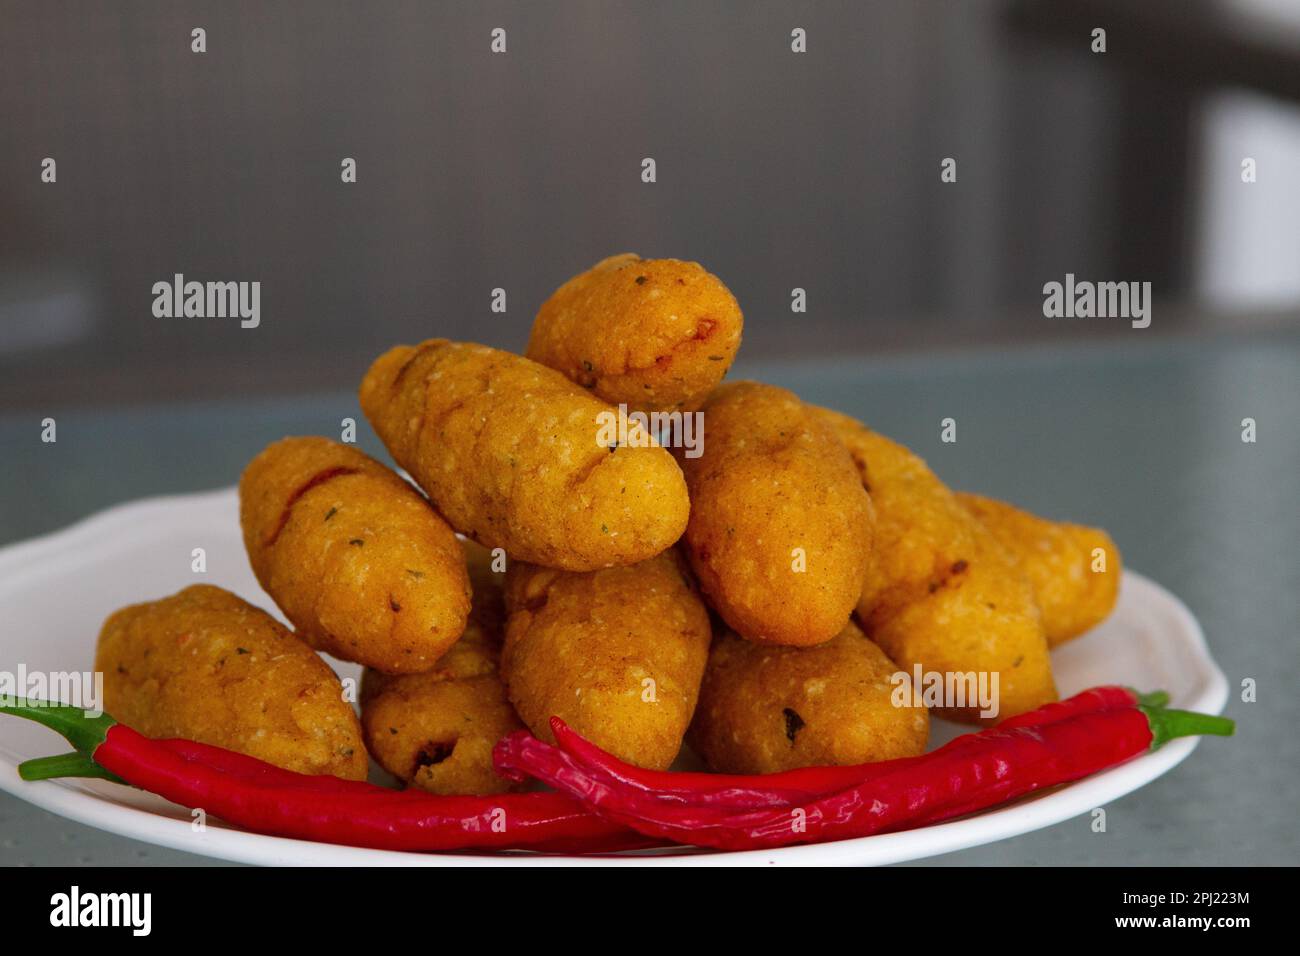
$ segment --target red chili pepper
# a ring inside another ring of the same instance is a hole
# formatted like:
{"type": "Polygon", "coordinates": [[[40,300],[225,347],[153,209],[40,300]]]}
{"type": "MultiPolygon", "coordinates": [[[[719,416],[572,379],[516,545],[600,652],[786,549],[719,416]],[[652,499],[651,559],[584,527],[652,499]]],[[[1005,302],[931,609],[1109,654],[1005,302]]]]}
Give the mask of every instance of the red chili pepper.
{"type": "Polygon", "coordinates": [[[1047,723],[1001,727],[960,738],[930,754],[894,763],[888,770],[841,791],[782,806],[745,809],[706,803],[667,803],[653,794],[571,760],[555,761],[555,749],[544,744],[511,750],[503,756],[519,759],[515,766],[570,794],[600,814],[650,836],[723,849],[751,849],[862,836],[930,823],[993,806],[1045,787],[1070,782],[1119,763],[1177,737],[1204,734],[1230,735],[1234,725],[1229,719],[1151,706],[1133,694],[1129,706],[1092,706],[1118,699],[1108,693],[1056,708],[1047,723]]]}
{"type": "Polygon", "coordinates": [[[63,734],[78,750],[74,753],[28,761],[19,766],[20,776],[30,781],[61,776],[96,776],[131,784],[189,808],[199,808],[230,823],[264,834],[383,849],[424,851],[485,848],[575,852],[601,852],[647,846],[654,843],[598,818],[566,794],[536,792],[483,797],[455,797],[386,789],[369,783],[293,773],[247,756],[190,741],[149,739],[104,715],[91,719],[79,708],[43,705],[16,697],[0,701],[0,712],[31,718],[63,734]]]}
{"type": "MultiPolygon", "coordinates": [[[[376,796],[373,785],[361,781],[347,780],[329,775],[309,775],[287,770],[246,755],[215,746],[180,738],[154,738],[152,742],[187,761],[201,764],[232,776],[254,782],[313,792],[364,793],[376,796]]],[[[397,795],[399,791],[380,788],[386,793],[397,795]]]]}
{"type": "MultiPolygon", "coordinates": [[[[560,718],[552,718],[551,724],[558,747],[580,766],[606,775],[616,783],[643,791],[667,803],[687,803],[746,808],[788,805],[818,795],[835,792],[933,756],[924,755],[858,765],[810,767],[763,775],[732,775],[708,773],[678,773],[643,769],[620,760],[572,731],[560,718]]],[[[1168,702],[1168,695],[1160,692],[1142,697],[1131,689],[1119,686],[1100,686],[1002,722],[997,729],[1045,724],[1086,713],[1120,707],[1131,707],[1143,702],[1156,707],[1168,702]]],[[[515,761],[512,751],[527,748],[532,760],[563,760],[529,744],[533,738],[524,730],[498,743],[498,771],[517,780],[527,775],[513,768],[515,761]]],[[[978,733],[956,738],[940,750],[968,746],[978,733]]]]}
{"type": "Polygon", "coordinates": [[[1047,704],[1032,711],[1009,718],[997,724],[996,729],[1003,730],[1023,726],[1040,725],[1087,713],[1119,708],[1131,708],[1135,706],[1164,707],[1169,703],[1169,695],[1163,691],[1142,694],[1131,688],[1118,685],[1104,685],[1085,690],[1064,700],[1047,704]]]}

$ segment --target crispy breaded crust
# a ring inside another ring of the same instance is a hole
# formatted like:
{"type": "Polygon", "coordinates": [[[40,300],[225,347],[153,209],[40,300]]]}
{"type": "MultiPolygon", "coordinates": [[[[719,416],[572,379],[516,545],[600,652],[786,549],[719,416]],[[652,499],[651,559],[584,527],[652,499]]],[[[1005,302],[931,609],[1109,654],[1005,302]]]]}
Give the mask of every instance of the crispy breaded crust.
{"type": "MultiPolygon", "coordinates": [[[[998,672],[1001,718],[1028,711],[1056,699],[1046,638],[1030,584],[1009,554],[914,453],[842,414],[821,409],[848,448],[876,508],[874,554],[858,606],[858,616],[867,634],[905,671],[919,663],[924,670],[943,673],[998,672]]],[[[947,717],[977,722],[978,706],[940,711],[947,717]]]]}
{"type": "Polygon", "coordinates": [[[361,383],[361,407],[397,462],[408,470],[455,529],[488,547],[503,547],[511,558],[577,571],[639,562],[670,547],[684,530],[690,508],[682,473],[667,451],[654,445],[634,422],[628,432],[647,447],[607,447],[598,443],[603,417],[616,412],[555,371],[524,358],[479,345],[430,340],[416,346],[400,346],[379,357],[361,383]]]}
{"type": "Polygon", "coordinates": [[[851,622],[832,640],[811,648],[761,646],[727,632],[714,642],[689,738],[692,747],[716,772],[748,774],[771,773],[809,766],[853,765],[921,754],[928,738],[929,718],[925,706],[895,706],[892,678],[898,668],[851,622]]]}
{"type": "Polygon", "coordinates": [[[1079,636],[1105,619],[1115,607],[1122,573],[1122,557],[1116,544],[1104,530],[1072,523],[1050,521],[1001,501],[972,494],[958,493],[957,498],[1006,548],[1031,583],[1049,644],[1054,646],[1079,636]],[[1104,566],[1094,556],[1099,548],[1104,566]]]}
{"type": "Polygon", "coordinates": [[[830,640],[844,628],[860,594],[871,551],[872,506],[848,454],[833,431],[807,406],[787,390],[752,382],[734,382],[719,387],[704,405],[704,450],[701,458],[681,458],[693,504],[686,534],[687,553],[703,591],[728,624],[744,638],[764,643],[807,646],[830,640]]]}
{"type": "Polygon", "coordinates": [[[362,727],[367,746],[377,763],[409,785],[437,794],[465,795],[507,792],[516,787],[493,771],[492,748],[500,738],[523,727],[508,700],[497,668],[504,621],[501,576],[492,572],[488,552],[472,542],[464,542],[474,592],[473,605],[464,634],[431,671],[422,674],[386,675],[367,668],[363,676],[361,696],[362,727]]]}
{"type": "Polygon", "coordinates": [[[509,614],[501,669],[518,714],[538,738],[553,741],[549,718],[557,715],[582,735],[625,760],[642,767],[665,769],[674,760],[691,719],[706,662],[711,633],[707,610],[686,579],[676,554],[669,552],[636,565],[584,573],[572,573],[515,563],[507,574],[506,599],[509,614]]]}
{"type": "Polygon", "coordinates": [[[727,286],[697,263],[670,259],[643,259],[631,253],[609,257],[563,284],[542,306],[535,318],[526,354],[529,358],[557,370],[604,401],[646,412],[696,409],[729,370],[741,342],[744,315],[727,286]]]}
{"type": "Polygon", "coordinates": [[[463,632],[470,604],[470,589],[461,547],[452,531],[416,490],[386,467],[352,447],[319,437],[288,438],[271,444],[248,465],[240,481],[241,522],[246,549],[257,578],[309,644],[332,655],[392,673],[412,673],[430,669],[463,632]]]}
{"type": "Polygon", "coordinates": [[[306,645],[265,612],[217,587],[195,584],[166,599],[125,607],[107,618],[98,641],[95,668],[104,674],[104,709],[118,720],[149,737],[180,737],[237,751],[289,770],[309,774],[330,774],[347,779],[365,779],[368,764],[357,718],[332,670],[306,645]]]}

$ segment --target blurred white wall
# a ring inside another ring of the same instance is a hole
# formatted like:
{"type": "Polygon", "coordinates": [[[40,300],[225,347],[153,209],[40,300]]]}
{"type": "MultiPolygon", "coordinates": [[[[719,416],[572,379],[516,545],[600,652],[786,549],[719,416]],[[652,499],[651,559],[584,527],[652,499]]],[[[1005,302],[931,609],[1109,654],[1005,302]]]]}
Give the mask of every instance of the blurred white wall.
{"type": "Polygon", "coordinates": [[[1214,306],[1239,309],[1291,306],[1300,295],[1300,107],[1244,91],[1226,91],[1213,94],[1202,117],[1203,156],[1201,174],[1197,280],[1199,296],[1214,306]],[[1242,181],[1242,163],[1247,157],[1255,160],[1256,182],[1242,181]]]}
{"type": "MultiPolygon", "coordinates": [[[[1227,90],[1212,94],[1201,117],[1202,160],[1197,260],[1197,294],[1210,305],[1233,309],[1284,307],[1300,296],[1300,155],[1300,107],[1243,90],[1227,90]],[[1242,182],[1242,161],[1248,157],[1255,159],[1257,182],[1242,182]]],[[[1220,0],[1219,6],[1237,17],[1242,28],[1253,33],[1300,35],[1300,0],[1220,0]]]]}

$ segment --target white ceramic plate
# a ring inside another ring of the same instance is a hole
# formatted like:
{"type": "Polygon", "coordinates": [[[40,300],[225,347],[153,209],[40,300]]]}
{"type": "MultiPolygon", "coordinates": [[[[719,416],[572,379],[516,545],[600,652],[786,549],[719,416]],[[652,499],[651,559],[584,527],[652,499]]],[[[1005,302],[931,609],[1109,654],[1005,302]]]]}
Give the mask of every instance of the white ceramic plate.
{"type": "MultiPolygon", "coordinates": [[[[15,768],[23,759],[65,751],[64,742],[40,726],[15,718],[0,717],[0,787],[56,814],[135,839],[213,857],[263,864],[394,865],[530,865],[564,863],[611,865],[806,864],[881,864],[920,858],[1007,838],[1084,814],[1146,784],[1189,756],[1197,740],[1185,738],[1106,772],[998,810],[918,830],[824,844],[734,853],[665,851],[647,855],[574,858],[512,854],[418,854],[364,849],[256,835],[211,821],[203,832],[193,831],[189,811],[147,793],[102,781],[21,782],[15,768]]],[[[162,597],[198,581],[220,585],[269,610],[275,606],[259,588],[247,564],[240,537],[234,488],[210,493],[150,499],[114,508],[58,533],[0,550],[0,671],[85,671],[91,666],[98,628],[110,612],[125,604],[162,597]],[[191,570],[193,548],[206,549],[207,573],[199,576],[191,570]]],[[[1177,598],[1141,575],[1126,571],[1117,610],[1101,627],[1054,652],[1053,661],[1062,696],[1099,684],[1113,683],[1170,691],[1175,706],[1219,714],[1228,697],[1225,677],[1210,657],[1197,621],[1177,598]]],[[[963,730],[936,721],[934,746],[963,730]]],[[[344,677],[358,674],[354,665],[335,664],[344,677]]]]}

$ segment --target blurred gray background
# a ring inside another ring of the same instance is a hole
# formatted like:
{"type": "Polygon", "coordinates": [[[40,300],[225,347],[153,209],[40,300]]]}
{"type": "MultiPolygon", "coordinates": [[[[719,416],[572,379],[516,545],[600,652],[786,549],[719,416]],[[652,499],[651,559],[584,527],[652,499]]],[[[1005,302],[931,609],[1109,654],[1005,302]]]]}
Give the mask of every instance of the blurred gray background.
{"type": "Polygon", "coordinates": [[[815,356],[1129,334],[1123,320],[1044,320],[1041,285],[1064,277],[1153,282],[1157,303],[1150,335],[1252,333],[1296,326],[1300,266],[1300,4],[1283,0],[1016,3],[1000,0],[779,3],[621,2],[235,2],[3,3],[0,16],[0,410],[351,388],[372,357],[390,344],[439,334],[521,349],[535,308],[565,278],[616,251],[698,259],[732,286],[747,315],[744,358],[815,356]],[[154,318],[152,284],[180,272],[189,279],[261,281],[262,326],[244,331],[234,319],[154,318]],[[791,288],[807,289],[808,313],[790,313],[791,288]],[[1107,28],[1107,53],[1090,52],[1092,27],[1107,28]],[[1257,159],[1258,183],[1241,183],[1240,160],[1257,159]],[[489,52],[492,28],[507,29],[507,53],[489,52]],[[358,182],[340,182],[342,158],[357,159],[358,182]],[[207,30],[207,53],[191,53],[191,28],[207,30]],[[492,288],[507,290],[507,314],[489,310],[492,288]],[[956,184],[939,181],[944,157],[958,160],[956,184]],[[792,28],[806,29],[808,53],[791,53],[792,28]],[[656,159],[658,182],[640,182],[642,158],[656,159]],[[40,181],[43,158],[57,159],[57,183],[40,181]]]}

